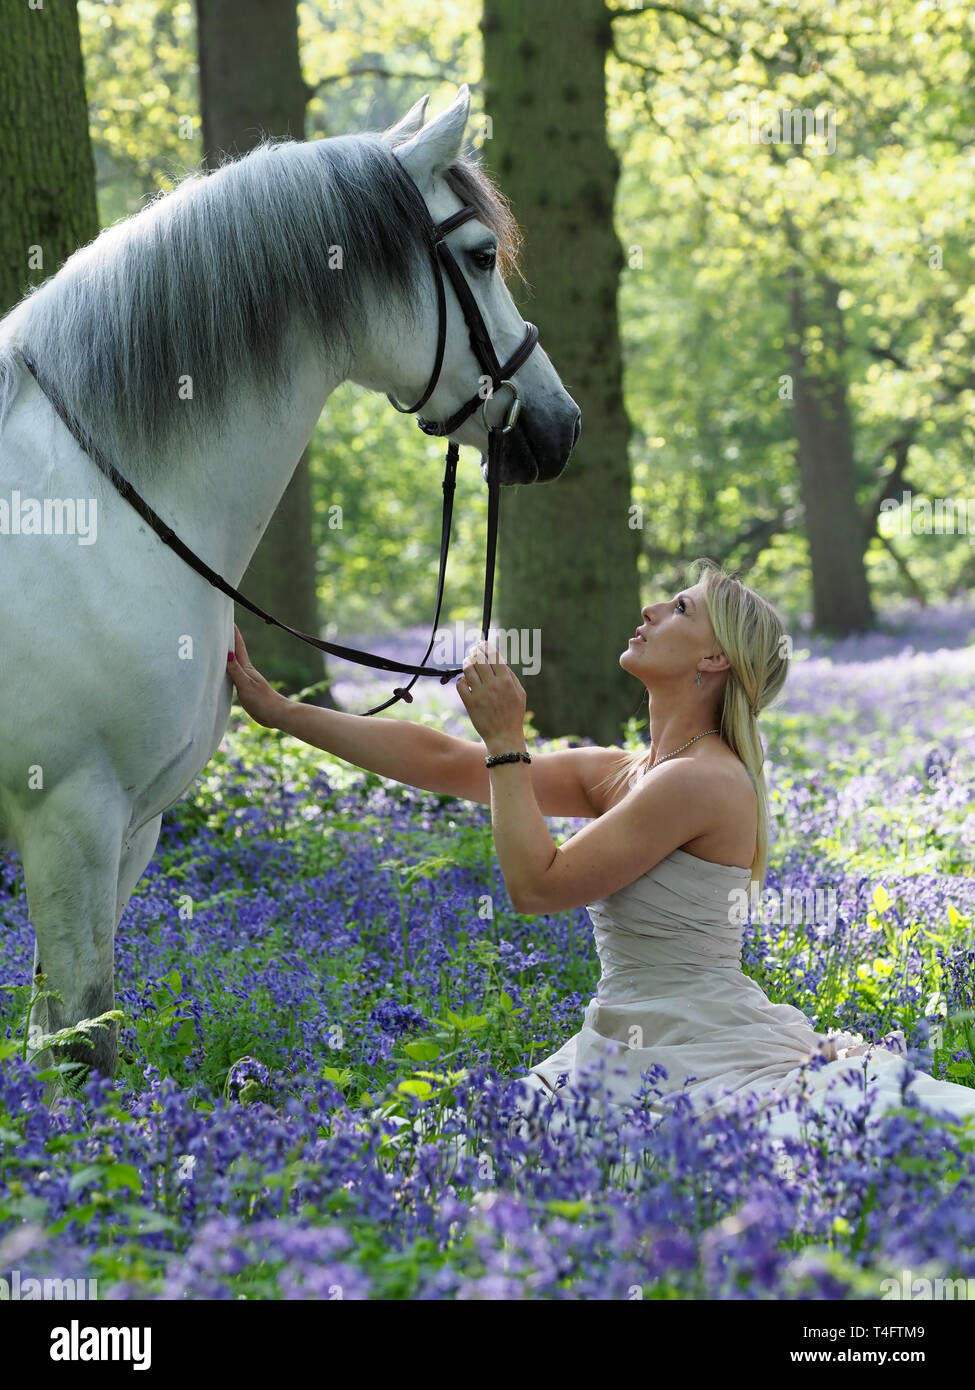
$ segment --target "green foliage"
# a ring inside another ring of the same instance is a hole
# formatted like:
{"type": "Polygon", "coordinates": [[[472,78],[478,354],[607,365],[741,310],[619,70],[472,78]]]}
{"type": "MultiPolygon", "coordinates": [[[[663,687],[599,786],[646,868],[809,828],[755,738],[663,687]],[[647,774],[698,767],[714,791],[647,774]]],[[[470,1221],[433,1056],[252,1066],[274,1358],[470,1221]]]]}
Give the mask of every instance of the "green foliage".
{"type": "MultiPolygon", "coordinates": [[[[700,552],[747,566],[759,551],[754,580],[793,612],[807,606],[806,559],[795,468],[794,402],[780,397],[781,378],[789,373],[786,273],[795,266],[806,283],[823,276],[836,285],[848,348],[839,369],[850,385],[858,463],[859,499],[865,511],[890,460],[888,445],[906,432],[916,439],[903,486],[938,497],[966,495],[973,438],[970,411],[973,382],[966,353],[975,307],[971,282],[973,178],[964,112],[971,111],[970,17],[962,7],[887,5],[880,21],[850,2],[823,8],[809,0],[776,8],[748,0],[699,23],[681,13],[654,10],[614,23],[616,50],[610,65],[611,128],[623,162],[618,221],[626,259],[620,303],[628,354],[627,405],[635,425],[634,496],[652,520],[644,553],[649,574],[670,577],[678,561],[700,552]],[[759,125],[781,109],[820,113],[820,132],[802,143],[760,139],[759,125]],[[775,523],[772,545],[755,540],[763,520],[775,523]],[[754,105],[753,139],[737,140],[754,105]]],[[[972,575],[966,538],[910,536],[892,542],[923,591],[938,593],[972,575]]],[[[904,591],[905,579],[880,541],[868,553],[869,576],[879,595],[904,591]]],[[[821,324],[811,323],[805,345],[813,357],[824,348],[821,324]]]]}
{"type": "MultiPolygon", "coordinates": [[[[681,561],[703,553],[754,571],[754,581],[791,615],[808,607],[808,566],[795,464],[794,401],[781,399],[780,382],[790,372],[785,272],[797,265],[806,281],[825,276],[836,285],[847,344],[841,365],[853,407],[860,505],[866,510],[891,462],[890,443],[906,431],[914,440],[904,483],[915,495],[962,498],[969,489],[972,381],[966,351],[975,322],[971,269],[973,174],[965,132],[971,128],[971,21],[964,7],[894,3],[875,21],[850,0],[823,8],[811,0],[780,7],[744,0],[706,19],[655,7],[612,22],[615,47],[608,64],[608,125],[622,163],[616,223],[625,255],[619,301],[626,355],[626,405],[632,424],[633,502],[643,507],[643,575],[647,584],[669,586],[681,561]],[[737,141],[753,103],[763,119],[779,109],[818,111],[824,124],[804,143],[737,141]],[[833,112],[834,151],[825,120],[833,112]]],[[[312,441],[312,481],[319,598],[332,637],[376,630],[377,610],[391,629],[412,621],[435,585],[441,448],[359,388],[347,384],[333,396],[312,441]]],[[[124,215],[199,159],[194,17],[191,4],[79,0],[103,221],[124,215]]],[[[436,109],[464,79],[474,84],[473,145],[491,153],[479,112],[479,5],[446,7],[432,0],[401,10],[370,0],[353,7],[310,3],[299,10],[303,71],[312,89],[305,134],[313,138],[390,125],[425,91],[436,109]]],[[[871,542],[866,561],[875,596],[940,592],[973,580],[966,537],[906,535],[871,542]]],[[[477,468],[466,458],[460,467],[446,624],[476,613],[487,498],[477,468]]],[[[806,338],[812,356],[823,349],[822,326],[813,321],[806,338]]]]}
{"type": "Polygon", "coordinates": [[[192,1017],[179,1006],[184,984],[178,971],[175,967],[151,990],[152,1006],[142,1010],[135,1021],[137,1045],[145,1060],[170,1075],[185,1075],[181,1066],[192,1050],[196,1039],[196,1032],[192,1017]]]}
{"type": "Polygon", "coordinates": [[[95,153],[99,203],[104,226],[139,210],[145,199],[171,187],[176,178],[197,166],[202,153],[195,53],[195,15],[191,0],[78,0],[89,104],[91,136],[95,153]]]}
{"type": "MultiPolygon", "coordinates": [[[[338,1088],[348,1104],[395,1128],[362,1163],[392,1166],[420,1138],[443,1143],[444,1113],[456,1103],[458,1082],[477,1060],[488,1059],[506,1074],[519,1075],[565,1038],[565,995],[576,987],[584,1000],[595,986],[596,964],[588,939],[537,966],[513,966],[499,941],[526,947],[524,925],[501,903],[483,936],[459,932],[439,987],[412,1002],[423,1019],[404,1031],[387,1054],[365,1062],[361,1043],[383,991],[363,969],[367,953],[397,953],[397,924],[377,923],[375,942],[331,947],[327,935],[304,942],[285,913],[271,918],[260,938],[240,941],[203,933],[191,942],[154,940],[148,1007],[141,1002],[130,1021],[132,1055],[123,1065],[138,1095],[149,1063],[192,1093],[194,1107],[210,1111],[221,1095],[244,1106],[263,1103],[278,1109],[307,1095],[292,1095],[289,1076],[303,1016],[256,984],[279,958],[316,973],[308,1017],[323,1038],[322,1018],[341,1017],[346,1035],[339,1046],[322,1043],[318,1074],[338,1088]],[[231,1094],[230,1068],[251,1058],[273,1072],[266,1086],[252,1074],[231,1094]],[[203,1007],[196,1052],[187,1052],[190,998],[203,1007]],[[249,979],[246,1001],[238,985],[249,979]]],[[[53,1129],[43,1156],[20,1162],[30,1115],[22,1109],[0,1109],[0,1221],[41,1225],[53,1238],[83,1233],[95,1251],[92,1273],[107,1285],[123,1280],[157,1290],[170,1262],[184,1257],[188,1191],[179,1139],[165,1137],[153,1162],[137,1166],[106,1119],[134,1123],[116,1092],[79,1134],[53,1129]],[[55,1170],[66,1176],[71,1209],[53,1221],[31,1178],[55,1170]]],[[[889,885],[902,866],[897,839],[880,840],[861,817],[833,828],[816,802],[817,839],[779,808],[777,854],[801,850],[828,865],[831,836],[847,858],[863,854],[862,870],[874,879],[866,922],[872,950],[856,962],[837,956],[814,990],[802,979],[801,966],[816,947],[801,924],[786,931],[767,927],[760,983],[771,995],[804,1009],[825,1030],[845,1003],[856,1002],[876,1026],[912,1028],[921,1012],[942,1018],[940,948],[951,952],[971,940],[971,916],[949,905],[943,920],[914,920],[909,893],[889,885]],[[909,965],[916,994],[922,1004],[911,1004],[902,973],[909,965]]],[[[246,777],[252,780],[250,799],[261,796],[261,758],[277,759],[285,785],[305,788],[281,817],[277,833],[299,847],[302,875],[334,860],[331,821],[343,819],[342,836],[376,833],[379,816],[336,814],[310,778],[324,765],[344,796],[356,775],[332,758],[308,754],[302,769],[287,738],[272,750],[265,732],[247,724],[231,731],[213,764],[194,790],[191,823],[209,832],[208,853],[239,854],[234,895],[214,895],[209,908],[232,919],[238,902],[268,890],[267,867],[239,835],[246,777]],[[315,804],[328,813],[315,831],[329,844],[321,861],[312,857],[305,814],[315,804]]],[[[393,1249],[385,1231],[357,1214],[355,1193],[339,1187],[313,1207],[301,1198],[315,1165],[292,1153],[272,1172],[245,1154],[232,1161],[226,1191],[250,1213],[273,1213],[306,1225],[339,1222],[352,1240],[356,1267],[369,1271],[373,1297],[409,1297],[430,1273],[448,1265],[477,1272],[477,1229],[435,1245],[424,1237],[393,1249]]],[[[448,848],[455,844],[471,879],[483,881],[481,826],[430,843],[428,805],[382,851],[404,893],[443,895],[458,873],[448,848]],[[429,844],[424,858],[406,847],[429,844]]],[[[876,1297],[872,1221],[876,1195],[869,1186],[855,1210],[837,1197],[829,1251],[817,1251],[854,1296],[876,1297]]],[[[946,1019],[931,1071],[963,1085],[975,1085],[975,1017],[962,1009],[946,1019]]],[[[833,710],[801,718],[804,754],[793,766],[776,765],[774,784],[802,785],[816,766],[816,736],[835,729],[833,710]]],[[[253,1260],[229,1279],[235,1297],[279,1297],[280,1264],[253,1260]]],[[[7,988],[9,1039],[0,1038],[0,1063],[21,1053],[24,1015],[43,987],[7,988]]],[[[539,1221],[555,1218],[582,1227],[601,1219],[603,1191],[588,1197],[540,1202],[539,1221]]],[[[834,737],[830,780],[839,794],[865,772],[869,750],[839,747],[834,737]]],[[[719,1218],[718,1197],[698,1173],[680,1177],[697,1190],[698,1234],[719,1218]]],[[[934,1173],[928,1154],[918,1180],[952,1187],[964,1176],[955,1153],[934,1173]]],[[[165,856],[166,872],[175,878],[193,850],[178,836],[165,856]]],[[[648,1298],[688,1297],[687,1289],[662,1279],[645,1290],[648,1298]]],[[[794,716],[781,716],[775,744],[798,738],[794,716]]],[[[565,914],[537,921],[550,940],[563,931],[565,914]]],[[[882,809],[892,819],[920,815],[908,800],[882,809]]],[[[341,903],[323,898],[323,919],[346,922],[341,903]]],[[[956,837],[968,809],[959,801],[955,825],[944,822],[946,845],[956,837]]],[[[930,864],[946,874],[950,850],[942,848],[930,864]]],[[[909,1172],[918,1159],[906,1154],[891,1160],[909,1172]]],[[[806,1250],[809,1237],[797,1231],[793,1249],[806,1250]]],[[[141,885],[135,897],[160,890],[158,883],[141,885]]],[[[407,993],[398,962],[396,996],[407,993]]],[[[322,1113],[319,1133],[329,1135],[330,1115],[322,1113]]],[[[963,718],[952,701],[945,718],[963,718]]]]}

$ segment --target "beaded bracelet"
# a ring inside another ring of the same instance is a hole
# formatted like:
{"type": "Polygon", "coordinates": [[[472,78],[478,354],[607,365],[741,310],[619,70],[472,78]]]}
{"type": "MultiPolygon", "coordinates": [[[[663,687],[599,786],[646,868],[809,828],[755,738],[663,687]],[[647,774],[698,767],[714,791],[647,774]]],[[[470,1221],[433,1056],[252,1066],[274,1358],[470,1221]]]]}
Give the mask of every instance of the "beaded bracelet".
{"type": "Polygon", "coordinates": [[[530,764],[531,759],[528,753],[524,751],[520,751],[493,755],[485,758],[485,765],[489,768],[495,765],[523,761],[530,764]]]}

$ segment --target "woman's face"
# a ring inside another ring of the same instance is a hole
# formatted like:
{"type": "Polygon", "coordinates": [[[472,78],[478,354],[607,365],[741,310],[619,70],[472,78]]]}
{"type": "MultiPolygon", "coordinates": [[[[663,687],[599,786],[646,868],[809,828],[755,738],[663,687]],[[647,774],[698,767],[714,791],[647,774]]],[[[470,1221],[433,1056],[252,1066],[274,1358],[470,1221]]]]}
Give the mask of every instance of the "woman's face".
{"type": "Polygon", "coordinates": [[[704,600],[703,586],[699,583],[690,588],[682,589],[671,599],[648,605],[642,610],[643,620],[620,657],[620,664],[629,672],[645,681],[654,676],[679,676],[686,673],[692,680],[701,659],[715,655],[718,650],[704,600]]]}

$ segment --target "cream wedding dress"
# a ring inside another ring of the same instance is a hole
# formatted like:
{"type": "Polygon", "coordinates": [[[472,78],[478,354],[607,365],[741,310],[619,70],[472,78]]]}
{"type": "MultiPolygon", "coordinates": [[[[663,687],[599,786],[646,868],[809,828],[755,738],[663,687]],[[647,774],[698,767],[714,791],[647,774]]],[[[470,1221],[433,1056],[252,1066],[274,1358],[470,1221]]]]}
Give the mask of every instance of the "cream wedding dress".
{"type": "MultiPolygon", "coordinates": [[[[635,881],[587,907],[602,971],[597,993],[585,1011],[582,1029],[524,1076],[526,1106],[531,1108],[532,1092],[541,1091],[551,1100],[559,1085],[569,1088],[587,1072],[600,1075],[608,1104],[631,1099],[640,1088],[642,1074],[658,1063],[668,1075],[653,1082],[663,1095],[651,1097],[653,1110],[664,1114],[683,1090],[698,1114],[718,1113],[748,1092],[758,1096],[769,1133],[781,1137],[801,1132],[791,1102],[803,1088],[814,1110],[831,1103],[862,1109],[866,1087],[876,1087],[867,1118],[904,1103],[901,1080],[906,1068],[903,1033],[894,1035],[894,1050],[865,1042],[861,1036],[843,1032],[820,1035],[799,1008],[773,1001],[740,968],[743,927],[731,907],[733,890],[749,889],[750,870],[709,861],[677,849],[635,881]],[[820,1069],[805,1066],[817,1053],[829,1059],[820,1069]]],[[[975,1118],[975,1090],[915,1071],[906,1100],[956,1120],[975,1118]]]]}

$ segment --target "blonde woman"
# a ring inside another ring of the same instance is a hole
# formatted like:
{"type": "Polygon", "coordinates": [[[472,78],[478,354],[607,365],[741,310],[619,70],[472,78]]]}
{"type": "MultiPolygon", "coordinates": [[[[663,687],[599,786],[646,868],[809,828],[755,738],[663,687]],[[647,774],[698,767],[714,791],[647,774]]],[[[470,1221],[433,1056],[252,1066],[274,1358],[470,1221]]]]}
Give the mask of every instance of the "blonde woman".
{"type": "MultiPolygon", "coordinates": [[[[595,746],[529,755],[524,737],[525,691],[507,664],[484,642],[470,649],[455,687],[481,742],[455,738],[403,719],[375,719],[295,703],[276,693],[251,665],[238,632],[227,670],[250,717],[394,781],[491,805],[495,849],[512,904],[521,913],[546,914],[587,906],[602,974],[580,1030],[522,1080],[549,1097],[593,1070],[601,1075],[610,1101],[632,1097],[654,1063],[666,1069],[660,1111],[682,1090],[702,1114],[746,1091],[760,1093],[774,1133],[795,1132],[795,1121],[778,1102],[804,1085],[821,1104],[829,1086],[852,1105],[862,1105],[863,1066],[877,1087],[877,1109],[902,1104],[903,1055],[848,1033],[818,1034],[809,1019],[792,1005],[774,1003],[741,969],[741,890],[764,879],[768,848],[768,813],[758,716],[783,687],[788,667],[784,626],[767,600],[708,561],[697,561],[697,581],[671,597],[648,605],[618,661],[650,694],[650,746],[645,754],[595,746]],[[591,823],[557,846],[544,816],[588,818],[591,823]],[[820,1054],[826,1065],[808,1070],[802,1065],[820,1054]]],[[[933,1109],[975,1116],[975,1090],[914,1073],[912,1095],[933,1109]]]]}

